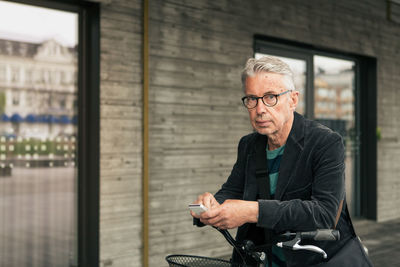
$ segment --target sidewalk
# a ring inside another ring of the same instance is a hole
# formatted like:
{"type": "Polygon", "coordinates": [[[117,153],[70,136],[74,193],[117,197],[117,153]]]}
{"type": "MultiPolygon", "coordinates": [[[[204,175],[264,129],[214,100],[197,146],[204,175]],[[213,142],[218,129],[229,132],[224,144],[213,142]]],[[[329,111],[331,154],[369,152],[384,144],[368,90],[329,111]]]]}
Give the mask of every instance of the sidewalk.
{"type": "Polygon", "coordinates": [[[383,267],[400,266],[400,219],[398,219],[381,223],[364,219],[360,220],[355,219],[353,222],[356,232],[360,237],[364,244],[368,249],[370,258],[374,265],[374,267],[383,267]]]}

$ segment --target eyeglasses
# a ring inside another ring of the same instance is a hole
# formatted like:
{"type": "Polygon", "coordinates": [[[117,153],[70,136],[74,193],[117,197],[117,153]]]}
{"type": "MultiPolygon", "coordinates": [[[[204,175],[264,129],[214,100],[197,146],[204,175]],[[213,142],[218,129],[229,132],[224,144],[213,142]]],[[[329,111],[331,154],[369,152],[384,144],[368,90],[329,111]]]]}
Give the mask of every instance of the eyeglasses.
{"type": "Polygon", "coordinates": [[[271,107],[275,106],[278,102],[278,97],[287,93],[291,91],[290,89],[279,94],[270,94],[268,93],[262,96],[263,97],[251,96],[244,96],[242,99],[242,101],[245,107],[249,109],[255,108],[257,106],[259,98],[260,99],[262,99],[262,101],[266,106],[271,107]]]}

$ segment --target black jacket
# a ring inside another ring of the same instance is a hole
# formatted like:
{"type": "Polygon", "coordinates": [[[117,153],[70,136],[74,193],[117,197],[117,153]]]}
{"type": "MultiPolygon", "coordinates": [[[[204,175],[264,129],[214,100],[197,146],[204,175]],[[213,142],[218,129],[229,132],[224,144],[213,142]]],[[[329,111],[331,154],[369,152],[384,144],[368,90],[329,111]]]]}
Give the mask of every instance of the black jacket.
{"type": "MultiPolygon", "coordinates": [[[[239,143],[237,160],[229,177],[222,187],[215,195],[218,202],[222,203],[227,199],[241,199],[259,202],[259,215],[257,224],[246,224],[239,227],[236,238],[238,241],[259,239],[261,235],[256,231],[265,228],[270,229],[277,233],[288,231],[307,231],[321,229],[334,228],[335,220],[338,210],[340,201],[345,197],[344,165],[345,153],[342,137],[328,128],[316,122],[307,119],[295,112],[293,125],[287,140],[279,171],[279,175],[274,200],[257,199],[257,185],[255,173],[255,143],[258,133],[253,133],[243,137],[239,143]]],[[[341,237],[340,241],[309,241],[301,244],[313,244],[319,246],[327,252],[329,258],[337,252],[351,236],[350,229],[344,203],[340,218],[336,228],[340,231],[341,237]]],[[[288,266],[309,266],[322,262],[322,257],[318,254],[306,251],[293,251],[284,249],[284,254],[288,266]]],[[[238,256],[234,251],[233,260],[238,261],[238,256]]]]}

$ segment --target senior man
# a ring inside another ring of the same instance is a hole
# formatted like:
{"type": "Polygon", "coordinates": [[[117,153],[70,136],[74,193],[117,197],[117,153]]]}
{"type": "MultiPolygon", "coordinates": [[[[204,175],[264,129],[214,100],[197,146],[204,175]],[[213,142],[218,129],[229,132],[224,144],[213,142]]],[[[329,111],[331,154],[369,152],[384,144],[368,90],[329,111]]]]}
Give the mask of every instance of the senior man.
{"type": "MultiPolygon", "coordinates": [[[[334,228],[340,230],[341,240],[336,242],[318,241],[310,241],[309,244],[316,244],[327,252],[329,257],[336,254],[353,235],[351,226],[345,208],[345,199],[344,164],[345,154],[343,142],[340,135],[316,122],[307,119],[295,112],[299,93],[295,89],[292,72],[287,64],[274,57],[264,57],[259,59],[249,58],[242,73],[242,83],[245,95],[241,100],[248,111],[251,124],[256,132],[243,137],[239,143],[237,160],[229,177],[216,194],[205,193],[199,196],[195,203],[203,204],[209,210],[199,215],[192,213],[194,218],[199,218],[202,223],[224,229],[238,228],[236,239],[240,242],[247,239],[252,240],[258,245],[267,243],[266,238],[273,241],[273,236],[284,231],[307,231],[319,229],[334,228]],[[261,183],[256,174],[258,160],[264,160],[267,165],[268,173],[265,184],[261,183]],[[260,148],[265,159],[257,158],[260,148]]],[[[291,251],[272,246],[267,253],[271,266],[311,266],[322,262],[320,255],[306,251],[291,251]]],[[[240,262],[240,258],[234,250],[232,258],[233,262],[240,262]]]]}

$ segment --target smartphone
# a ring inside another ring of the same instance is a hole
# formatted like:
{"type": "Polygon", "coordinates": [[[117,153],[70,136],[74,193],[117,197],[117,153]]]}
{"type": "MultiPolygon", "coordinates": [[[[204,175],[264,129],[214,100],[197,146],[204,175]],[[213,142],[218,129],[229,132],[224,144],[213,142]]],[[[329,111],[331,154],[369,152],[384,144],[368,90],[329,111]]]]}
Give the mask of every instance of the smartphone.
{"type": "Polygon", "coordinates": [[[199,215],[203,212],[207,211],[207,209],[204,205],[200,204],[189,204],[188,206],[190,210],[197,214],[198,215],[199,215]]]}

